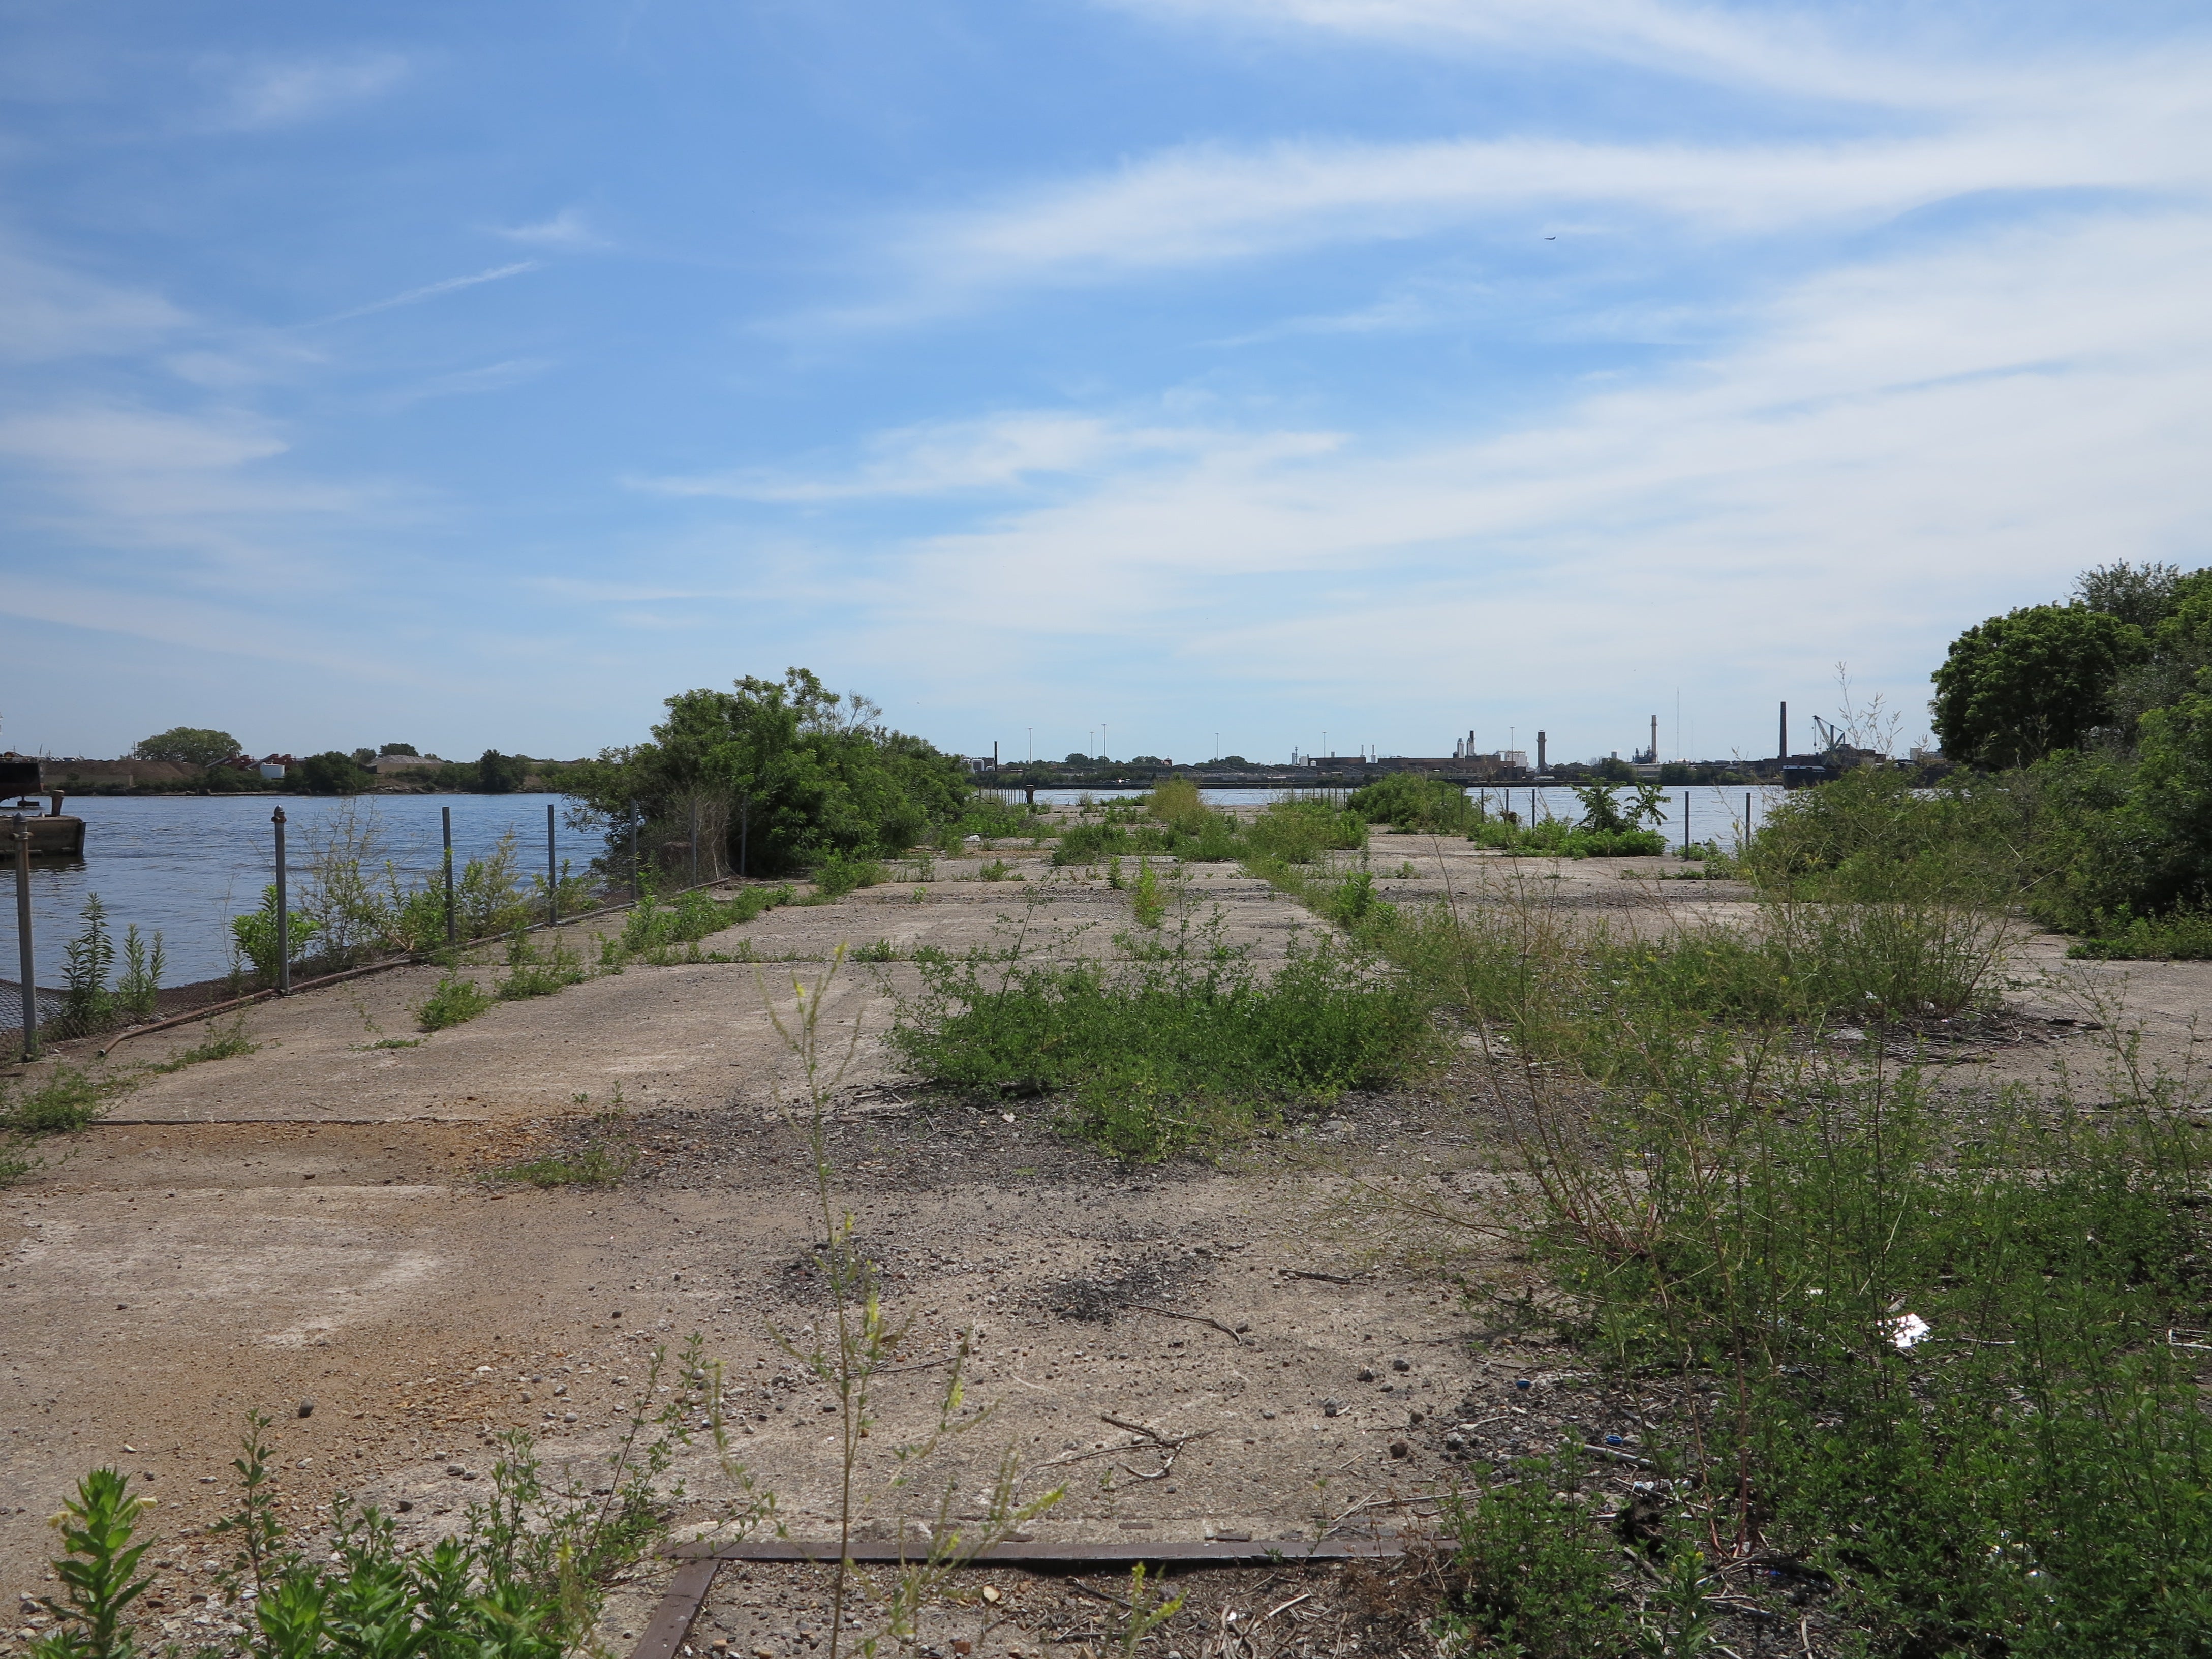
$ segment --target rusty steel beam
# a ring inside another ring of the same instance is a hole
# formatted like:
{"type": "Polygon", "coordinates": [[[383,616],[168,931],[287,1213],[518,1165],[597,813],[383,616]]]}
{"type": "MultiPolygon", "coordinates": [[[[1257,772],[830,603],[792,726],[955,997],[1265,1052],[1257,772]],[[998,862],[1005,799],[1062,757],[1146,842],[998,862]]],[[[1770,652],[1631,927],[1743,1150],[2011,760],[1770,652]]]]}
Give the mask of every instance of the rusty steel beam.
{"type": "Polygon", "coordinates": [[[709,1557],[688,1561],[680,1568],[661,1601],[633,1653],[632,1659],[674,1659],[684,1644],[709,1590],[720,1562],[709,1557]]]}
{"type": "MultiPolygon", "coordinates": [[[[1044,1571],[1156,1564],[1203,1567],[1260,1567],[1297,1563],[1394,1559],[1405,1553],[1406,1542],[1395,1538],[1335,1540],[1218,1538],[1203,1541],[1130,1539],[1110,1543],[1007,1542],[958,1559],[946,1565],[964,1567],[1014,1566],[1044,1571]]],[[[716,1544],[703,1540],[672,1546],[665,1553],[682,1564],[630,1659],[678,1659],[722,1562],[830,1564],[840,1559],[836,1541],[775,1540],[716,1544]]],[[[916,1563],[928,1559],[927,1539],[906,1540],[853,1540],[846,1547],[843,1558],[859,1565],[916,1563]]]]}
{"type": "MultiPolygon", "coordinates": [[[[1089,1567],[1159,1563],[1220,1566],[1266,1565],[1303,1561],[1392,1559],[1404,1554],[1405,1544],[1398,1539],[1311,1540],[1306,1539],[1174,1540],[1132,1538],[1109,1543],[1007,1542],[958,1559],[953,1565],[964,1566],[1089,1567]]],[[[719,1546],[704,1541],[672,1547],[668,1553],[678,1559],[769,1563],[835,1563],[840,1555],[835,1540],[746,1540],[719,1546]]],[[[857,1564],[921,1563],[928,1559],[928,1540],[917,1538],[905,1541],[854,1539],[847,1547],[845,1558],[857,1564]]]]}

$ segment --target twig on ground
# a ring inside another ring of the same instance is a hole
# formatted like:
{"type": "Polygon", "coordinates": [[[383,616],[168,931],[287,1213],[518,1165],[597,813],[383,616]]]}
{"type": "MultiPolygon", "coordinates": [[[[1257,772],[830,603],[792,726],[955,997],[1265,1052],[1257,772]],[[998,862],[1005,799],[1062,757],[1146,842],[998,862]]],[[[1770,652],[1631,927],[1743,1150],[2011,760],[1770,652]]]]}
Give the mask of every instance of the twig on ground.
{"type": "MultiPolygon", "coordinates": [[[[1164,1478],[1171,1471],[1177,1455],[1185,1445],[1210,1436],[1215,1431],[1208,1430],[1178,1437],[1166,1436],[1146,1425],[1102,1413],[1102,1420],[1127,1431],[1145,1436],[1153,1448],[1163,1451],[1163,1462],[1159,1470],[1152,1474],[1140,1473],[1124,1464],[1125,1472],[1138,1480],[1149,1481],[1164,1478]]],[[[1133,1449],[1124,1447],[1113,1449],[1117,1451],[1133,1449]]]]}
{"type": "Polygon", "coordinates": [[[1264,1624],[1275,1616],[1310,1599],[1312,1592],[1305,1592],[1279,1605],[1262,1616],[1258,1623],[1264,1624]]]}
{"type": "Polygon", "coordinates": [[[1208,1325],[1227,1335],[1240,1346],[1254,1345],[1246,1337],[1217,1318],[1208,1316],[1184,1313],[1146,1304],[1129,1304],[1129,1307],[1133,1310],[1151,1313],[1158,1316],[1208,1325]]]}
{"type": "Polygon", "coordinates": [[[1351,1277],[1322,1272],[1290,1269],[1281,1270],[1286,1277],[1316,1280],[1348,1285],[1354,1282],[1351,1277]]]}
{"type": "Polygon", "coordinates": [[[1126,1600],[1109,1593],[1098,1590],[1086,1584],[1078,1578],[1070,1577],[1067,1582],[1071,1588],[1093,1599],[1107,1602],[1127,1609],[1131,1604],[1126,1600]]]}

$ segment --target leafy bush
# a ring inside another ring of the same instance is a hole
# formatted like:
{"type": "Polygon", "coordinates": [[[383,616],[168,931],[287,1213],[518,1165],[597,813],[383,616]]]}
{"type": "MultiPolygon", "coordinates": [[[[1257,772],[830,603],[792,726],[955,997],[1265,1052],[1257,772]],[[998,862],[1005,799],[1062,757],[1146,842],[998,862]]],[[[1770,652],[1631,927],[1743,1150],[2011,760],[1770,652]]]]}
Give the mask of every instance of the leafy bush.
{"type": "Polygon", "coordinates": [[[878,885],[890,878],[884,866],[872,859],[850,857],[841,852],[830,854],[817,866],[813,875],[817,896],[826,899],[839,899],[857,889],[878,885]]]}
{"type": "Polygon", "coordinates": [[[492,1006],[495,1000],[471,980],[457,972],[448,971],[417,1011],[418,1028],[426,1032],[434,1032],[474,1019],[492,1006]]]}
{"type": "Polygon", "coordinates": [[[2116,915],[2104,920],[2097,935],[2074,943],[2066,952],[2072,958],[2188,961],[2212,959],[2212,914],[2192,908],[2155,918],[2132,915],[2124,905],[2116,915]]]}
{"type": "Polygon", "coordinates": [[[746,676],[729,692],[698,689],[666,700],[669,714],[644,744],[607,751],[572,775],[569,791],[607,824],[607,867],[628,869],[630,811],[635,804],[645,820],[640,839],[647,848],[672,848],[671,867],[688,867],[693,808],[699,807],[701,875],[716,878],[732,865],[743,841],[750,873],[780,872],[817,863],[832,853],[861,860],[899,854],[924,838],[931,825],[953,823],[967,811],[973,793],[960,763],[922,740],[884,727],[879,708],[863,696],[832,694],[811,672],[793,667],[778,682],[746,676]]]}
{"type": "Polygon", "coordinates": [[[1528,827],[1494,819],[1479,825],[1468,838],[1475,844],[1498,850],[1532,855],[1576,858],[1651,857],[1662,855],[1668,851],[1664,836],[1656,830],[1630,829],[1607,830],[1570,825],[1561,820],[1542,820],[1528,827]]]}
{"type": "Polygon", "coordinates": [[[1452,1651],[1489,1649],[1534,1659],[1601,1659],[1630,1653],[1627,1619],[1612,1585],[1609,1563],[1613,1553],[1580,1503],[1571,1501],[1583,1480],[1571,1451],[1557,1455],[1516,1460],[1510,1480],[1447,1495],[1441,1515],[1452,1547],[1447,1571],[1448,1601],[1437,1630],[1452,1651]]]}
{"type": "Polygon", "coordinates": [[[1168,904],[1158,874],[1148,860],[1140,860],[1137,878],[1131,892],[1132,911],[1139,926],[1148,928],[1158,928],[1165,918],[1168,904]]]}
{"type": "MultiPolygon", "coordinates": [[[[252,963],[258,979],[265,985],[276,983],[280,957],[277,890],[273,884],[265,888],[261,906],[256,911],[232,918],[230,925],[236,951],[252,963]]],[[[319,923],[305,911],[289,911],[287,943],[291,957],[296,961],[319,932],[319,923]]]]}
{"type": "Polygon", "coordinates": [[[1720,1524],[1810,1558],[1836,1575],[1843,1612],[1878,1652],[2145,1655],[2197,1651],[2212,1620],[2212,1425],[2202,1408],[2195,1360],[2170,1334],[2203,1322],[2203,1194],[2185,1126],[2154,1101],[2124,1102],[2116,1118],[2057,1117],[2021,1098],[1984,1103],[1963,1140],[1937,1115],[1915,1079],[1793,1079],[1784,1109],[1746,1109],[1724,1051],[1712,1050],[1668,1068],[1670,1088],[1621,1098],[1607,1133],[1639,1149],[1633,1172],[1564,1158],[1538,1172],[1554,1204],[1550,1265],[1579,1301],[1581,1329],[1610,1362],[1726,1379],[1739,1405],[1711,1419],[1701,1456],[1729,1492],[1757,1492],[1756,1520],[1729,1497],[1711,1506],[1720,1524]]]}
{"type": "Polygon", "coordinates": [[[1480,810],[1460,785],[1411,772],[1392,773],[1350,793],[1346,805],[1370,823],[1384,823],[1405,832],[1466,834],[1481,819],[1480,810]]]}
{"type": "Polygon", "coordinates": [[[1368,823],[1358,812],[1334,808],[1322,800],[1295,798],[1275,800],[1253,819],[1245,831],[1250,858],[1298,865],[1316,863],[1329,850],[1363,850],[1368,841],[1368,823]]]}
{"type": "Polygon", "coordinates": [[[127,1477],[104,1466],[81,1479],[75,1498],[64,1500],[64,1515],[57,1518],[66,1553],[52,1565],[64,1591],[60,1599],[46,1598],[40,1605],[61,1622],[59,1629],[33,1642],[30,1651],[35,1659],[131,1659],[136,1650],[135,1635],[122,1621],[130,1605],[150,1585],[151,1579],[133,1577],[150,1544],[133,1541],[143,1504],[127,1492],[127,1477]]]}
{"type": "Polygon", "coordinates": [[[288,773],[288,783],[307,794],[356,794],[374,787],[375,775],[343,751],[331,750],[303,758],[288,773]]]}

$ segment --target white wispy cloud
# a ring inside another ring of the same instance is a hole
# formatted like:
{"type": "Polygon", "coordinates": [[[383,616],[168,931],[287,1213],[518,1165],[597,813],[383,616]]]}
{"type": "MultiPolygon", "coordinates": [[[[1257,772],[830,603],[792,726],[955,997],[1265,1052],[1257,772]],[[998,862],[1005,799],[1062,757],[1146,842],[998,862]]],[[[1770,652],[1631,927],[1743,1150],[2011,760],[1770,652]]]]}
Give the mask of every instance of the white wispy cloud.
{"type": "Polygon", "coordinates": [[[981,418],[939,421],[878,434],[867,442],[868,454],[856,465],[826,474],[760,470],[632,480],[634,486],[663,494],[790,503],[824,502],[872,497],[927,496],[1020,488],[1048,478],[1064,478],[1141,459],[1235,451],[1272,457],[1328,447],[1337,441],[1326,434],[1274,434],[1255,438],[1180,427],[1127,425],[1094,416],[1018,410],[981,418]]]}
{"type": "Polygon", "coordinates": [[[1090,283],[1293,252],[1329,244],[1408,239],[1456,227],[1512,219],[1526,232],[1551,216],[1607,210],[1617,225],[1666,221],[1698,234],[1741,237],[1873,222],[1972,194],[2011,191],[2203,191],[2212,179],[2212,109],[2199,106],[2144,112],[2132,123],[2051,118],[1918,137],[1875,137],[1824,143],[1630,144],[1521,137],[1405,143],[1302,141],[1252,148],[1200,145],[1148,157],[1103,176],[1073,180],[922,227],[908,242],[914,268],[926,286],[978,290],[1040,281],[1090,283]]]}
{"type": "Polygon", "coordinates": [[[289,125],[378,97],[399,84],[409,72],[408,61],[397,52],[367,52],[338,57],[243,62],[210,60],[202,68],[222,86],[219,125],[234,128],[255,129],[289,125]]]}
{"type": "Polygon", "coordinates": [[[0,416],[0,468],[9,475],[8,517],[17,524],[34,523],[88,550],[154,552],[162,561],[144,574],[155,586],[204,587],[246,596],[327,584],[329,569],[311,550],[319,529],[392,512],[386,492],[272,468],[290,446],[269,422],[245,410],[222,409],[185,413],[121,404],[81,401],[0,416]]]}
{"type": "Polygon", "coordinates": [[[493,234],[520,244],[567,249],[586,249],[606,246],[605,240],[592,228],[580,210],[571,206],[544,221],[506,227],[492,226],[493,234]]]}
{"type": "Polygon", "coordinates": [[[553,366],[548,359],[519,358],[434,376],[389,393],[380,401],[380,406],[390,411],[422,402],[448,397],[480,395],[503,391],[540,377],[553,366]]]}
{"type": "Polygon", "coordinates": [[[1283,35],[1354,40],[1422,52],[1513,53],[1627,65],[1746,90],[1791,94],[1871,106],[1938,110],[2056,92],[2080,79],[2080,54],[2037,61],[2022,51],[1994,51],[1986,38],[1966,48],[1932,16],[1914,41],[1914,21],[1885,15],[1877,39],[1853,39],[1850,16],[1802,7],[1668,4],[1662,0],[1101,0],[1114,9],[1163,20],[1283,35]]]}
{"type": "Polygon", "coordinates": [[[68,267],[65,264],[0,241],[0,356],[18,362],[48,361],[84,355],[110,355],[137,351],[188,323],[187,314],[156,292],[118,283],[68,267]]]}
{"type": "Polygon", "coordinates": [[[319,324],[337,323],[419,302],[455,291],[528,273],[544,268],[541,260],[526,260],[469,275],[441,280],[319,319],[319,324]]]}
{"type": "MultiPolygon", "coordinates": [[[[1210,672],[1330,682],[1331,665],[1391,660],[1395,684],[1479,678],[1493,696],[1515,676],[1545,677],[1569,628],[1578,676],[1619,690],[1659,642],[1726,641],[1731,675],[1755,675],[1797,648],[1778,619],[1817,617],[1819,635],[1914,707],[1958,619],[2063,591],[2073,571],[2107,557],[2200,557],[2212,478],[2199,459],[2212,440],[2212,319],[2199,294],[2212,231],[2203,216],[2172,210],[2153,216],[2092,214],[1808,277],[1757,311],[1747,337],[1652,381],[1595,392],[1521,428],[1401,441],[1224,430],[1169,458],[1126,461],[1111,433],[1087,440],[1106,462],[1043,503],[1003,497],[966,528],[906,543],[878,604],[884,629],[936,639],[980,629],[1036,642],[1173,637],[1200,618],[1210,672]]],[[[823,480],[828,493],[866,465],[823,480]]]]}

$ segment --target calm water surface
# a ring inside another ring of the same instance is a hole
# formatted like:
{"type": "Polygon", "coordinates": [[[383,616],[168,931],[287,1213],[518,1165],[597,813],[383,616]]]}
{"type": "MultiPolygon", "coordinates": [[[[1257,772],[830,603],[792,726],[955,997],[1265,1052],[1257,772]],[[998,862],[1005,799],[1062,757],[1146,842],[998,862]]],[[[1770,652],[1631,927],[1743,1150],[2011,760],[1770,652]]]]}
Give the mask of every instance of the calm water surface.
{"type": "MultiPolygon", "coordinates": [[[[257,908],[274,871],[271,812],[280,804],[286,812],[288,862],[296,892],[319,836],[350,807],[359,823],[375,826],[377,864],[389,859],[404,876],[428,877],[441,869],[441,807],[452,809],[456,863],[490,852],[510,829],[518,833],[518,866],[524,879],[546,868],[546,805],[561,806],[562,796],[514,793],[501,795],[388,796],[353,800],[305,797],[70,797],[64,809],[87,820],[85,860],[77,866],[33,866],[31,875],[35,953],[40,985],[61,984],[64,945],[80,926],[79,912],[91,893],[100,896],[118,940],[127,923],[164,935],[168,985],[222,975],[230,969],[228,917],[257,908]]],[[[570,830],[556,809],[556,851],[579,872],[605,848],[599,835],[570,830]]],[[[6,937],[0,977],[14,980],[19,958],[12,890],[3,910],[6,937]]]]}
{"type": "MultiPolygon", "coordinates": [[[[1671,842],[1680,842],[1686,811],[1690,836],[1699,842],[1717,841],[1723,849],[1736,846],[1747,823],[1753,830],[1762,823],[1771,804],[1782,798],[1780,789],[1676,786],[1665,790],[1667,817],[1661,826],[1671,842]]],[[[1466,790],[1471,799],[1485,799],[1493,811],[1506,805],[1526,823],[1554,817],[1574,823],[1583,816],[1582,805],[1571,788],[1516,787],[1466,790]]],[[[1073,806],[1085,793],[1098,801],[1136,793],[1137,790],[1039,789],[1036,796],[1041,805],[1073,806]]],[[[1202,790],[1200,799],[1209,805],[1256,805],[1279,793],[1260,790],[1202,790]]],[[[1343,791],[1294,791],[1295,793],[1341,797],[1343,791]]],[[[1618,798],[1626,802],[1634,796],[1624,788],[1618,798]]],[[[1005,792],[1010,799],[1021,799],[1020,791],[1005,792]]]]}
{"type": "MultiPolygon", "coordinates": [[[[256,907],[273,873],[272,809],[280,803],[287,812],[288,858],[295,882],[302,880],[318,837],[348,808],[376,830],[376,861],[391,860],[405,877],[428,878],[441,869],[441,807],[452,808],[457,864],[489,853],[509,830],[518,834],[518,863],[525,879],[545,868],[545,807],[555,805],[556,854],[580,871],[605,848],[598,834],[572,830],[561,820],[561,796],[519,794],[365,797],[355,802],[304,797],[75,797],[65,808],[87,820],[86,860],[82,866],[33,867],[33,939],[40,985],[59,985],[65,942],[76,933],[86,896],[99,894],[118,939],[128,922],[164,935],[169,985],[215,977],[230,969],[228,917],[256,907]]],[[[1667,792],[1668,838],[1679,841],[1686,802],[1691,836],[1732,848],[1741,836],[1747,809],[1755,829],[1779,791],[1677,787],[1667,792]]],[[[1569,789],[1484,791],[1494,810],[1507,795],[1515,811],[1534,816],[1577,819],[1581,805],[1569,789]]],[[[0,905],[6,935],[0,978],[13,979],[18,960],[13,904],[0,905]]],[[[1201,796],[1210,805],[1249,805],[1268,799],[1261,791],[1206,791],[1201,796]]],[[[1040,789],[1040,803],[1073,805],[1083,791],[1040,789]]]]}

